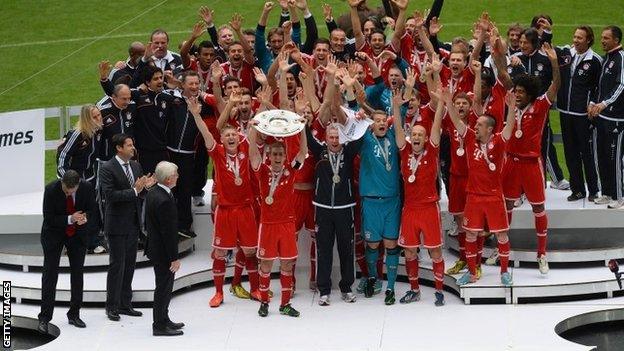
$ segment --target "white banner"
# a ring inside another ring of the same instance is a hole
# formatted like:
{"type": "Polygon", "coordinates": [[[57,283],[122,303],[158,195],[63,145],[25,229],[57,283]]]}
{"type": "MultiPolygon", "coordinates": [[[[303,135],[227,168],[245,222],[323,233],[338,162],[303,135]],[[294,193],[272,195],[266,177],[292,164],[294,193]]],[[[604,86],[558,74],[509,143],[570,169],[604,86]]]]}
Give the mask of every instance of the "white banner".
{"type": "Polygon", "coordinates": [[[4,196],[42,191],[44,186],[45,146],[44,121],[45,113],[44,109],[29,110],[0,113],[0,170],[0,197],[4,196]]]}

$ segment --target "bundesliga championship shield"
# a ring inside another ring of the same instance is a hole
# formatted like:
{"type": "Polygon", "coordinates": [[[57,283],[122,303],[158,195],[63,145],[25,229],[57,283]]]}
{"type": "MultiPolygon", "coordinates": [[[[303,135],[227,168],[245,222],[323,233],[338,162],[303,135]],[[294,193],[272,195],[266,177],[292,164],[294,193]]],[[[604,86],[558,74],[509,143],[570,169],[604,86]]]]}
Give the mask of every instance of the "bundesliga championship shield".
{"type": "Polygon", "coordinates": [[[254,116],[254,120],[258,122],[254,127],[258,131],[263,134],[275,137],[288,137],[299,133],[304,129],[305,125],[302,120],[302,117],[293,112],[284,110],[267,110],[269,111],[264,111],[254,116]]]}

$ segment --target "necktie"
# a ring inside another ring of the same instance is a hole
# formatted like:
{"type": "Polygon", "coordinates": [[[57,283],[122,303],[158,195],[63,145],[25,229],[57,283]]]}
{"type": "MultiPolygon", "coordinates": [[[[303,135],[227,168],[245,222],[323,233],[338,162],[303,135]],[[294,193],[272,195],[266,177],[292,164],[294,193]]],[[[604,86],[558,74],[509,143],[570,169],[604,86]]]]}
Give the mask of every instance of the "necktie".
{"type": "MultiPolygon", "coordinates": [[[[66,210],[68,215],[72,215],[75,211],[74,200],[72,195],[66,197],[66,210]]],[[[75,224],[71,224],[66,227],[66,235],[67,237],[71,237],[75,235],[76,228],[75,224]]]]}
{"type": "Polygon", "coordinates": [[[134,178],[131,171],[129,164],[130,163],[125,163],[123,164],[125,172],[131,187],[133,187],[135,183],[134,178]]]}

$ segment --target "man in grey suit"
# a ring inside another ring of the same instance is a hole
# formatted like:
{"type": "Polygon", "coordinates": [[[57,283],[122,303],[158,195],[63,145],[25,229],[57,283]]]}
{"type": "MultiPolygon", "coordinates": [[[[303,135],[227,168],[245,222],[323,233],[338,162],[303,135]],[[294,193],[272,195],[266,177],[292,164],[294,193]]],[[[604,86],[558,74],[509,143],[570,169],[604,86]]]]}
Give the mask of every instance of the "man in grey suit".
{"type": "Polygon", "coordinates": [[[100,184],[105,203],[105,213],[104,230],[108,238],[110,255],[109,266],[107,278],[107,289],[106,312],[109,319],[115,321],[120,321],[120,314],[132,316],[142,316],[141,312],[133,309],[131,304],[132,294],[132,282],[135,266],[137,250],[137,241],[140,229],[141,198],[145,189],[151,187],[155,182],[152,177],[144,176],[140,164],[132,159],[136,153],[132,138],[125,134],[115,134],[111,140],[116,151],[116,156],[105,162],[100,169],[100,184]]]}
{"type": "Polygon", "coordinates": [[[145,219],[148,236],[145,253],[153,264],[155,276],[155,286],[153,308],[153,336],[167,336],[182,335],[183,333],[180,329],[184,327],[184,323],[176,323],[171,321],[168,314],[168,309],[171,298],[175,274],[181,266],[178,258],[177,207],[171,190],[175,187],[178,179],[177,166],[172,162],[162,161],[156,166],[155,174],[158,184],[148,192],[145,202],[145,219]]]}

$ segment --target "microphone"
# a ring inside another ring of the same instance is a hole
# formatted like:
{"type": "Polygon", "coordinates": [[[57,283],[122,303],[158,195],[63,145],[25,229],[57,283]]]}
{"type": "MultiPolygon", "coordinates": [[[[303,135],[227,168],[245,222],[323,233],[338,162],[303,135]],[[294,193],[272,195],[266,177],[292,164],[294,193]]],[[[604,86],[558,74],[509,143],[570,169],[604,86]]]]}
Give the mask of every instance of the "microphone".
{"type": "Polygon", "coordinates": [[[622,273],[619,272],[619,267],[617,262],[615,259],[611,259],[608,263],[608,268],[609,266],[610,271],[614,273],[616,280],[621,291],[622,287],[622,282],[621,277],[622,279],[622,273]]]}

